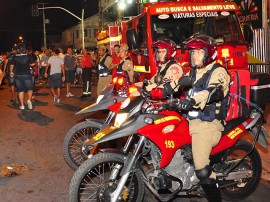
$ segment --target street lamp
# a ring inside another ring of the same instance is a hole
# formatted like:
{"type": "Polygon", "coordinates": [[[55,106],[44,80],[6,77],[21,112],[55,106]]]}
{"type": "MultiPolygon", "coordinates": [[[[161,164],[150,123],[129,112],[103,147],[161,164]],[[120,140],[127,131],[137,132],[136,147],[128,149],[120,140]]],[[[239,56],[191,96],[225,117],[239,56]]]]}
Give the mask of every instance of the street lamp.
{"type": "Polygon", "coordinates": [[[117,1],[118,3],[118,19],[119,23],[121,23],[124,11],[127,7],[127,4],[132,4],[133,2],[133,0],[119,0],[117,1]]]}
{"type": "Polygon", "coordinates": [[[44,31],[43,29],[44,33],[44,47],[46,43],[46,37],[45,20],[45,15],[44,10],[47,9],[59,9],[63,10],[73,16],[81,21],[82,38],[82,46],[83,50],[85,48],[84,39],[84,12],[86,0],[84,0],[84,4],[82,8],[82,18],[79,17],[73,13],[66,9],[62,7],[44,7],[44,3],[43,6],[43,7],[37,9],[39,10],[43,10],[43,25],[44,31]]]}
{"type": "Polygon", "coordinates": [[[18,38],[20,42],[23,42],[23,38],[24,37],[20,36],[18,38]]]}

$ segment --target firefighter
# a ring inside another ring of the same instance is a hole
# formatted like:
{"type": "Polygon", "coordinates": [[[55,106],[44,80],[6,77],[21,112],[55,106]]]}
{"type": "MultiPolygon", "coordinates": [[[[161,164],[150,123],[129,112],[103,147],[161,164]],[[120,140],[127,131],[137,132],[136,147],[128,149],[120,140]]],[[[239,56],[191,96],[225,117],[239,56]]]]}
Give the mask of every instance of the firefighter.
{"type": "Polygon", "coordinates": [[[119,55],[121,59],[121,60],[116,70],[116,73],[121,75],[126,73],[128,75],[129,83],[133,83],[134,79],[134,74],[133,63],[130,58],[127,54],[128,54],[128,45],[124,43],[122,43],[119,50],[119,55]]]}
{"type": "Polygon", "coordinates": [[[183,72],[182,67],[172,58],[175,56],[176,52],[176,44],[171,40],[167,39],[163,39],[157,40],[152,46],[155,51],[155,59],[157,62],[158,69],[157,72],[148,82],[149,85],[146,86],[146,90],[149,91],[161,84],[163,84],[167,82],[172,82],[171,85],[177,86],[177,83],[173,84],[183,75],[183,72]]]}
{"type": "Polygon", "coordinates": [[[112,81],[112,72],[110,68],[111,62],[112,64],[112,59],[110,55],[107,53],[107,49],[105,45],[101,45],[98,47],[99,61],[97,68],[98,75],[99,77],[97,87],[97,95],[99,95],[102,90],[112,81]]]}
{"type": "MultiPolygon", "coordinates": [[[[222,115],[221,102],[227,94],[229,90],[230,77],[225,69],[215,62],[217,54],[217,48],[215,40],[209,36],[196,34],[192,36],[184,42],[186,49],[188,49],[190,54],[190,61],[191,69],[187,75],[191,78],[192,88],[188,93],[187,98],[179,101],[178,106],[180,109],[187,110],[190,129],[190,133],[192,137],[192,151],[197,177],[201,180],[201,185],[204,190],[209,201],[222,201],[221,196],[216,184],[216,178],[215,173],[211,171],[209,156],[212,149],[220,140],[222,131],[224,130],[224,118],[222,115]]],[[[170,84],[166,84],[163,89],[167,95],[174,90],[170,84]]]]}

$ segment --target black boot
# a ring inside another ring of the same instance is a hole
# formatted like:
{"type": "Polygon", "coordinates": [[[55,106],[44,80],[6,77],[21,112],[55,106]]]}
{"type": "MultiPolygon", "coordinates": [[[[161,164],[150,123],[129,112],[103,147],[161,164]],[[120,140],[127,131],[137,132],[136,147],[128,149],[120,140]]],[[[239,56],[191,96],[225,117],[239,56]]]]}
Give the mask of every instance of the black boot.
{"type": "Polygon", "coordinates": [[[201,182],[201,186],[203,189],[209,202],[220,202],[222,201],[221,194],[218,188],[217,189],[216,181],[213,179],[207,178],[209,179],[206,179],[202,181],[201,182]]]}

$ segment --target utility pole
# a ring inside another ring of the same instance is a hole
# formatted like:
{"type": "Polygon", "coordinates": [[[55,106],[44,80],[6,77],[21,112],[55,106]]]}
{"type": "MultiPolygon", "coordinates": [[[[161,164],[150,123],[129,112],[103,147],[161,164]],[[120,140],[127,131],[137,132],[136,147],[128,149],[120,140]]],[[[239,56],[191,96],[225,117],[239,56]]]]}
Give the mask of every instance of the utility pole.
{"type": "MultiPolygon", "coordinates": [[[[45,19],[45,14],[44,10],[47,9],[59,9],[63,10],[73,16],[81,21],[82,38],[82,48],[86,47],[85,46],[84,39],[84,6],[82,9],[82,18],[79,17],[73,13],[66,9],[62,7],[44,7],[44,3],[43,6],[40,8],[37,9],[42,10],[43,10],[43,25],[44,31],[43,29],[44,33],[44,45],[45,47],[46,40],[45,19]]],[[[84,0],[84,4],[86,1],[87,0],[84,0]]]]}
{"type": "Polygon", "coordinates": [[[82,3],[82,13],[81,22],[82,36],[82,49],[86,48],[85,47],[85,42],[84,44],[85,39],[84,41],[85,36],[84,31],[84,10],[86,6],[86,0],[84,0],[82,3]]]}
{"type": "Polygon", "coordinates": [[[46,35],[46,20],[45,16],[44,3],[42,4],[43,8],[43,11],[42,9],[43,13],[43,29],[44,43],[44,52],[47,48],[47,44],[46,35]]]}

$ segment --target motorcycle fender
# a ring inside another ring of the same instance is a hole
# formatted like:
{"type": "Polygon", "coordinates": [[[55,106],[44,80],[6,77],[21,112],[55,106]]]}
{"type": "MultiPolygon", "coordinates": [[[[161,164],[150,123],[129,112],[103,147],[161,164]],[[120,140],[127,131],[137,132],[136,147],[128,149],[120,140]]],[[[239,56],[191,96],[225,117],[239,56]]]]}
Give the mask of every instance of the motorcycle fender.
{"type": "Polygon", "coordinates": [[[103,153],[112,154],[118,158],[120,158],[124,162],[127,157],[123,151],[119,149],[115,148],[108,148],[104,149],[99,150],[103,153]]]}
{"type": "Polygon", "coordinates": [[[104,126],[105,121],[104,120],[92,119],[86,119],[87,122],[91,123],[96,126],[100,128],[102,128],[103,124],[104,126]]]}
{"type": "Polygon", "coordinates": [[[98,103],[93,103],[93,104],[84,108],[75,114],[82,114],[92,112],[108,109],[108,107],[114,104],[123,100],[124,100],[124,98],[119,96],[108,96],[108,98],[104,100],[102,100],[97,104],[98,103]]]}
{"type": "MultiPolygon", "coordinates": [[[[266,139],[268,137],[269,137],[268,133],[264,127],[262,125],[258,140],[258,142],[262,147],[266,149],[268,145],[268,143],[266,139]]],[[[257,132],[257,128],[254,128],[248,132],[253,136],[254,139],[256,136],[257,132]]]]}
{"type": "Polygon", "coordinates": [[[130,120],[119,128],[115,127],[111,124],[106,127],[95,135],[84,144],[87,146],[93,146],[97,144],[124,137],[137,133],[137,130],[146,125],[148,124],[146,123],[145,122],[145,118],[152,118],[153,120],[158,119],[165,116],[166,115],[158,114],[142,114],[130,120]]]}
{"type": "MultiPolygon", "coordinates": [[[[125,160],[127,159],[127,155],[125,153],[124,154],[122,150],[114,148],[108,148],[106,149],[101,149],[102,154],[103,153],[112,154],[118,158],[119,158],[125,162],[125,164],[129,161],[125,160]]],[[[139,168],[142,172],[144,179],[144,180],[148,181],[147,176],[146,178],[146,174],[142,166],[138,163],[137,164],[138,170],[139,168]]],[[[125,174],[126,172],[124,169],[123,173],[125,174]]],[[[122,176],[122,173],[121,174],[122,176]]]]}

